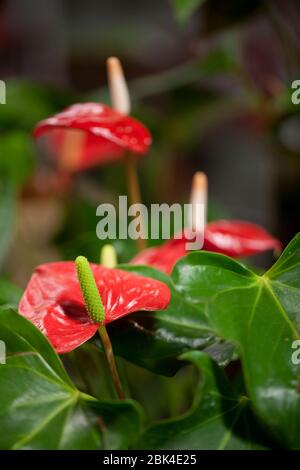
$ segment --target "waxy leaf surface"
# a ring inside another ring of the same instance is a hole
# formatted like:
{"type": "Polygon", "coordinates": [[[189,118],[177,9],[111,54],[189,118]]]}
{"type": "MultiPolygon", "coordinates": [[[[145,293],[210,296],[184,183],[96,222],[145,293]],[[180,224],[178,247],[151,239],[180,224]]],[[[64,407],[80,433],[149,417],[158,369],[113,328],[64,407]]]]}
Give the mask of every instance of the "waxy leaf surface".
{"type": "Polygon", "coordinates": [[[181,417],[164,421],[151,426],[146,430],[137,443],[137,447],[141,449],[176,449],[199,450],[204,449],[227,450],[261,449],[266,447],[267,440],[254,418],[249,406],[249,402],[246,397],[236,395],[231,388],[222,370],[205,354],[198,351],[183,354],[182,359],[192,362],[200,371],[200,378],[198,387],[195,391],[194,402],[190,411],[181,417]]]}
{"type": "Polygon", "coordinates": [[[6,364],[0,365],[0,389],[1,399],[0,422],[1,429],[6,430],[0,434],[0,449],[46,450],[73,449],[79,450],[116,449],[126,449],[140,432],[141,422],[141,412],[139,406],[132,401],[126,400],[122,402],[100,401],[77,390],[68,377],[58,357],[42,333],[26,319],[9,309],[0,309],[0,338],[6,345],[6,364]]]}
{"type": "Polygon", "coordinates": [[[292,361],[294,339],[298,339],[300,295],[300,235],[297,235],[271,269],[262,276],[258,276],[234,261],[221,255],[200,252],[189,255],[178,263],[173,273],[182,294],[196,304],[206,304],[206,314],[212,327],[223,339],[236,344],[241,361],[248,394],[256,413],[268,427],[281,445],[290,448],[300,448],[299,426],[300,414],[300,398],[299,389],[300,367],[292,361]]]}
{"type": "Polygon", "coordinates": [[[108,325],[110,335],[115,353],[134,363],[157,373],[170,376],[174,374],[183,364],[177,359],[179,355],[187,351],[199,349],[206,351],[220,364],[225,365],[232,359],[234,351],[233,345],[221,339],[215,332],[208,322],[202,306],[197,305],[190,301],[178,290],[176,285],[170,277],[150,267],[143,266],[121,265],[122,269],[159,280],[168,285],[171,293],[171,300],[169,306],[164,310],[153,313],[147,312],[140,312],[108,325]]]}

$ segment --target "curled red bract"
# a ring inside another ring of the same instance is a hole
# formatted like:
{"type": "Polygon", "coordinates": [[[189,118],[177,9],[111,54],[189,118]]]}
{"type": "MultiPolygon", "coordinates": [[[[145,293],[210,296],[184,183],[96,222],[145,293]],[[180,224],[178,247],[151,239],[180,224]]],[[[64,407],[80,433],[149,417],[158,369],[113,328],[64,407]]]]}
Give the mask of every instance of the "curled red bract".
{"type": "Polygon", "coordinates": [[[33,132],[35,138],[46,136],[49,145],[59,160],[68,131],[84,133],[80,150],[78,149],[78,154],[74,153],[74,159],[69,161],[69,169],[74,171],[93,166],[107,163],[122,158],[126,151],[136,154],[143,154],[147,152],[152,140],[149,131],[140,122],[113,109],[103,104],[95,103],[79,103],[71,106],[61,112],[38,123],[33,132]]]}
{"type": "MultiPolygon", "coordinates": [[[[23,295],[19,305],[19,312],[37,326],[48,338],[58,353],[65,353],[71,351],[92,337],[99,328],[99,324],[92,321],[86,311],[76,271],[74,262],[57,262],[42,265],[36,268],[23,295]]],[[[118,269],[111,269],[95,264],[90,264],[93,272],[105,310],[105,324],[109,323],[134,312],[162,310],[168,306],[170,299],[170,291],[167,285],[159,281],[141,276],[118,269]]]]}
{"type": "MultiPolygon", "coordinates": [[[[209,223],[205,228],[203,249],[205,250],[219,253],[236,258],[254,255],[269,250],[281,250],[281,243],[264,229],[256,224],[237,220],[221,220],[215,222],[209,223]]],[[[149,265],[169,274],[178,260],[187,254],[186,243],[192,241],[191,237],[187,238],[183,232],[178,239],[172,239],[157,247],[147,249],[137,255],[131,262],[132,264],[149,265]]]]}

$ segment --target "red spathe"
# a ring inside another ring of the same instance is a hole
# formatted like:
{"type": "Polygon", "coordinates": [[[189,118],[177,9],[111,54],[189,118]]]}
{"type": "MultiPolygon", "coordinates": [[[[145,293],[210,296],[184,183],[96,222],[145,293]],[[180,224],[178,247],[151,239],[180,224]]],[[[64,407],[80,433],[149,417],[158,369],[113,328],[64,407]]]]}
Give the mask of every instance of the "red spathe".
{"type": "MultiPolygon", "coordinates": [[[[281,250],[281,243],[264,229],[256,224],[237,220],[222,220],[210,223],[205,228],[203,250],[219,253],[236,258],[254,255],[269,250],[281,250]]],[[[152,266],[164,272],[169,274],[178,260],[187,254],[186,244],[192,242],[191,238],[188,239],[183,232],[178,239],[172,239],[166,242],[162,246],[147,249],[137,255],[131,262],[132,264],[147,265],[152,266]]]]}
{"type": "Polygon", "coordinates": [[[147,152],[152,141],[151,136],[147,128],[143,126],[140,122],[113,109],[103,104],[95,103],[81,103],[70,106],[61,112],[38,123],[33,132],[35,138],[46,136],[50,146],[59,160],[62,150],[67,132],[71,130],[85,133],[79,153],[74,160],[74,164],[70,166],[70,170],[76,171],[85,168],[104,164],[112,161],[121,159],[126,151],[135,154],[143,154],[147,152]]]}
{"type": "MultiPolygon", "coordinates": [[[[74,262],[57,262],[42,265],[36,268],[22,297],[19,307],[19,312],[37,326],[48,338],[58,353],[65,353],[71,351],[92,337],[99,328],[99,324],[92,321],[86,312],[74,262]]],[[[170,301],[170,291],[167,285],[159,281],[141,276],[118,269],[111,269],[91,263],[91,266],[105,310],[105,324],[109,323],[134,312],[143,311],[153,311],[165,309],[170,301]]]]}

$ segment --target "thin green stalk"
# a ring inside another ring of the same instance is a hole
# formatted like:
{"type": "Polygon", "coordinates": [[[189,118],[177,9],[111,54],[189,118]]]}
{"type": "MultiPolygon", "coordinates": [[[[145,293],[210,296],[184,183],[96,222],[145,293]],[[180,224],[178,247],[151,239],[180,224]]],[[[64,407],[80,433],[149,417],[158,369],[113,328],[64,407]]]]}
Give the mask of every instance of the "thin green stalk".
{"type": "Polygon", "coordinates": [[[107,360],[111,375],[115,388],[117,394],[119,399],[125,399],[125,394],[121,382],[117,368],[115,358],[114,356],[111,342],[105,326],[101,325],[98,330],[104,350],[105,355],[107,360]]]}

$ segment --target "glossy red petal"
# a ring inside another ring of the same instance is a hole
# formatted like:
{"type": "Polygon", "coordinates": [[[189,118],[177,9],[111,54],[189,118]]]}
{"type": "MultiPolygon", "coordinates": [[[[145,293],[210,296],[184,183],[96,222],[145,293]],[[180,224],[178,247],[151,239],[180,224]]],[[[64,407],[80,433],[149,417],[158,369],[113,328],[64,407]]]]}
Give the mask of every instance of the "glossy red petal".
{"type": "MultiPolygon", "coordinates": [[[[34,323],[49,339],[58,353],[69,352],[91,338],[97,330],[99,325],[95,323],[89,318],[85,308],[76,273],[74,262],[58,262],[42,265],[37,267],[24,293],[19,306],[20,313],[34,323]]],[[[153,311],[164,309],[168,306],[170,299],[170,292],[168,286],[159,281],[141,276],[117,269],[109,269],[99,265],[91,264],[92,268],[105,310],[105,323],[109,323],[131,313],[142,310],[153,311]]]]}
{"type": "Polygon", "coordinates": [[[168,274],[170,274],[176,262],[188,253],[187,244],[195,241],[195,235],[188,230],[179,232],[176,237],[169,240],[157,247],[151,248],[143,251],[134,257],[131,261],[132,264],[143,264],[152,266],[168,274]]]}
{"type": "Polygon", "coordinates": [[[171,273],[174,266],[178,260],[187,254],[186,245],[187,241],[184,237],[181,239],[172,239],[157,247],[155,247],[144,250],[138,254],[131,260],[130,264],[151,266],[167,274],[171,273]]]}
{"type": "Polygon", "coordinates": [[[74,165],[74,170],[95,165],[100,165],[112,160],[121,158],[125,150],[137,154],[143,154],[147,152],[152,140],[149,131],[138,121],[128,116],[124,115],[109,107],[103,104],[95,103],[79,103],[71,106],[59,113],[38,123],[33,132],[33,136],[36,138],[47,135],[50,145],[59,153],[67,131],[72,129],[84,132],[86,134],[80,154],[74,165]]]}
{"type": "MultiPolygon", "coordinates": [[[[209,251],[220,253],[232,257],[242,257],[254,255],[269,250],[281,250],[281,245],[280,241],[270,235],[266,230],[259,226],[248,222],[238,221],[220,220],[207,225],[205,229],[203,249],[209,251]]],[[[191,240],[186,238],[182,232],[180,239],[171,239],[160,246],[144,250],[131,260],[131,264],[142,264],[154,267],[168,274],[170,274],[177,261],[188,253],[185,245],[191,240]]]]}
{"type": "Polygon", "coordinates": [[[220,220],[209,224],[206,226],[205,235],[205,240],[203,249],[210,251],[218,252],[233,257],[241,257],[254,255],[269,250],[281,250],[281,243],[264,229],[256,224],[237,220],[220,220]]]}

